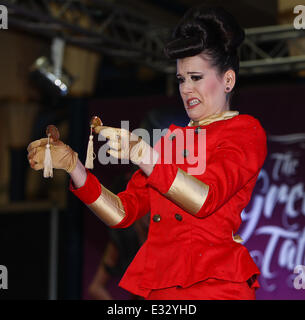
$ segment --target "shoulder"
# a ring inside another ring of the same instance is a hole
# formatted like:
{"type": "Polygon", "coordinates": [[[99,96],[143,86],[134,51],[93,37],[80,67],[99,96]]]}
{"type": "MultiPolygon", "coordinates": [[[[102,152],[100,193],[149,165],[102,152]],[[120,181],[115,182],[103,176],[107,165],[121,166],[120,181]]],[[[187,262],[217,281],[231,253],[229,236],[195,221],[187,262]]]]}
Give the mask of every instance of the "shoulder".
{"type": "Polygon", "coordinates": [[[245,114],[240,114],[232,118],[225,121],[227,123],[233,125],[241,126],[257,124],[258,125],[261,127],[260,121],[251,115],[245,114]]]}
{"type": "Polygon", "coordinates": [[[244,137],[248,139],[252,137],[251,136],[256,138],[257,139],[261,139],[266,140],[266,133],[259,120],[252,116],[247,114],[242,114],[234,117],[230,119],[224,121],[225,125],[224,129],[233,133],[231,134],[236,134],[240,138],[242,139],[244,137]]]}
{"type": "Polygon", "coordinates": [[[245,154],[251,154],[254,158],[253,154],[262,161],[261,166],[264,161],[266,157],[267,153],[267,140],[265,131],[261,125],[259,120],[250,115],[243,114],[245,115],[239,115],[226,121],[226,127],[222,130],[221,137],[225,145],[229,145],[235,149],[241,151],[245,154]]]}

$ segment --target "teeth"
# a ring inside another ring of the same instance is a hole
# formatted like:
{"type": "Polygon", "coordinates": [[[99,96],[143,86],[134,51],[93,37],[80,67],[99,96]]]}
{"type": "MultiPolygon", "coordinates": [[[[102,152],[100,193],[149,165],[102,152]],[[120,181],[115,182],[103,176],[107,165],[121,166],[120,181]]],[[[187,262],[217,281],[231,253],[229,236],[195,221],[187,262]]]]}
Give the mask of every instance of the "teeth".
{"type": "Polygon", "coordinates": [[[193,99],[195,100],[191,100],[189,103],[190,106],[192,106],[199,103],[200,101],[197,99],[193,99]]]}

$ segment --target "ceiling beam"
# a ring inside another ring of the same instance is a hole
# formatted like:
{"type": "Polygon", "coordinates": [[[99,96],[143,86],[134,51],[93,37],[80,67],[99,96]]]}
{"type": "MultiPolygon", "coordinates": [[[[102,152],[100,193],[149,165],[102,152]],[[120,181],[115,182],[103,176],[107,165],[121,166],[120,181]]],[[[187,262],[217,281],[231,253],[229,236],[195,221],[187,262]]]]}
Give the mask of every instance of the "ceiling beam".
{"type": "MultiPolygon", "coordinates": [[[[160,72],[169,73],[175,72],[176,64],[168,62],[163,53],[163,47],[171,32],[171,28],[160,25],[149,15],[130,6],[126,7],[116,1],[96,0],[72,0],[68,1],[52,0],[47,1],[39,0],[32,1],[12,0],[7,0],[0,3],[7,5],[9,12],[9,27],[14,26],[26,31],[49,37],[62,37],[66,42],[99,52],[106,55],[124,58],[135,63],[148,66],[160,72]]],[[[303,30],[295,30],[292,25],[281,25],[246,29],[246,41],[240,49],[241,62],[240,75],[248,75],[260,73],[281,72],[300,70],[304,68],[303,60],[304,56],[293,56],[289,55],[288,41],[305,37],[303,30]]],[[[127,0],[135,4],[136,0],[127,0]]]]}

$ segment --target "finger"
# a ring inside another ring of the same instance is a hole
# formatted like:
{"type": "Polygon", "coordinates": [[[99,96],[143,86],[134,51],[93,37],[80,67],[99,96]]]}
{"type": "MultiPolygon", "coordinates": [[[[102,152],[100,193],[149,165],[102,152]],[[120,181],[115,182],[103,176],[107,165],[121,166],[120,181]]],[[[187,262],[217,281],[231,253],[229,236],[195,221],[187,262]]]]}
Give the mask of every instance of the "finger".
{"type": "Polygon", "coordinates": [[[35,149],[37,150],[33,155],[31,159],[32,160],[36,162],[37,163],[43,163],[44,161],[44,153],[45,153],[43,148],[40,147],[40,148],[35,149]]]}
{"type": "Polygon", "coordinates": [[[45,148],[44,146],[42,147],[38,147],[31,149],[28,153],[28,159],[33,158],[36,154],[40,154],[45,152],[45,148]]]}
{"type": "Polygon", "coordinates": [[[31,164],[31,168],[35,170],[36,171],[43,169],[44,167],[43,163],[36,163],[32,166],[31,164]]]}
{"type": "Polygon", "coordinates": [[[99,134],[102,129],[105,129],[109,127],[105,126],[95,126],[93,129],[96,134],[99,134]]]}
{"type": "Polygon", "coordinates": [[[106,138],[113,140],[118,140],[118,139],[120,136],[120,129],[115,128],[111,127],[104,127],[100,132],[100,134],[106,138]]]}
{"type": "Polygon", "coordinates": [[[27,148],[28,153],[29,152],[34,148],[40,147],[41,146],[45,146],[47,144],[48,140],[48,138],[41,138],[43,139],[36,140],[29,144],[27,148]]]}
{"type": "Polygon", "coordinates": [[[106,152],[115,158],[118,158],[119,160],[121,152],[116,150],[109,149],[109,150],[106,151],[106,152]]]}
{"type": "MultiPolygon", "coordinates": [[[[47,144],[48,142],[48,138],[41,138],[43,139],[36,140],[29,144],[28,148],[27,146],[27,150],[29,153],[32,149],[40,147],[44,148],[47,144]]],[[[58,140],[54,141],[51,137],[49,141],[50,145],[59,146],[64,146],[65,144],[60,140],[58,140]]]]}
{"type": "Polygon", "coordinates": [[[39,170],[43,168],[43,163],[38,163],[36,162],[32,159],[30,159],[29,162],[31,168],[35,170],[39,170]]]}
{"type": "Polygon", "coordinates": [[[121,150],[121,144],[117,141],[113,140],[109,140],[107,143],[111,149],[118,150],[118,151],[121,150]]]}
{"type": "Polygon", "coordinates": [[[29,164],[32,169],[35,164],[36,164],[35,161],[34,161],[31,159],[29,159],[29,164]]]}
{"type": "Polygon", "coordinates": [[[37,152],[37,148],[33,148],[30,152],[29,151],[27,156],[28,160],[31,160],[36,153],[37,152]]]}
{"type": "Polygon", "coordinates": [[[114,128],[108,127],[105,128],[105,127],[100,130],[99,134],[105,137],[105,138],[114,139],[116,137],[116,133],[115,130],[112,129],[114,128]]]}
{"type": "MultiPolygon", "coordinates": [[[[50,139],[50,145],[53,146],[57,147],[66,146],[65,143],[60,140],[54,141],[52,140],[54,139],[50,139]]],[[[52,147],[51,148],[52,150],[52,147]]]]}

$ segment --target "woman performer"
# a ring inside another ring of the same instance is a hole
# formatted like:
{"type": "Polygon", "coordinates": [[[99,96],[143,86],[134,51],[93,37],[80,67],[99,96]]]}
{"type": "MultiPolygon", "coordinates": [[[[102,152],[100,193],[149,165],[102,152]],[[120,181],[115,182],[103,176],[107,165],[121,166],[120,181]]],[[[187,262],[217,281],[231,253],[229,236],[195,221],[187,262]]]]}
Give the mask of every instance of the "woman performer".
{"type": "MultiPolygon", "coordinates": [[[[190,122],[186,127],[170,126],[168,132],[153,149],[142,139],[124,129],[105,127],[98,127],[94,130],[107,137],[111,156],[123,159],[129,159],[139,167],[130,180],[125,191],[115,195],[104,187],[92,173],[84,168],[73,150],[61,142],[54,143],[51,150],[55,168],[67,170],[72,179],[70,190],[90,208],[102,220],[112,228],[126,228],[150,211],[151,217],[148,238],[136,255],[120,282],[120,287],[148,299],[255,299],[255,290],[258,286],[257,277],[260,272],[246,249],[235,234],[241,223],[241,213],[248,203],[267,153],[265,132],[258,120],[249,115],[241,115],[236,111],[231,111],[229,103],[239,70],[239,61],[237,50],[244,38],[244,32],[232,16],[221,8],[198,7],[187,12],[174,31],[173,37],[164,50],[170,59],[177,59],[177,75],[181,97],[190,122]],[[161,149],[170,142],[173,153],[172,163],[167,158],[169,148],[161,149]],[[196,168],[193,155],[200,155],[196,168]],[[191,142],[188,138],[192,134],[194,138],[191,142]]],[[[38,170],[43,168],[45,138],[30,144],[28,157],[32,168],[38,170]]]]}

